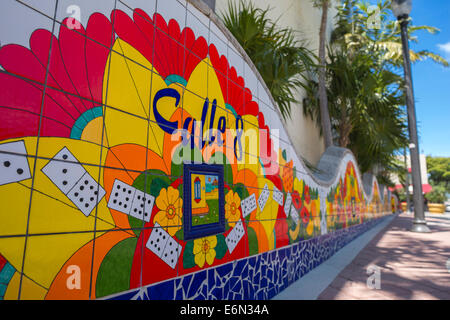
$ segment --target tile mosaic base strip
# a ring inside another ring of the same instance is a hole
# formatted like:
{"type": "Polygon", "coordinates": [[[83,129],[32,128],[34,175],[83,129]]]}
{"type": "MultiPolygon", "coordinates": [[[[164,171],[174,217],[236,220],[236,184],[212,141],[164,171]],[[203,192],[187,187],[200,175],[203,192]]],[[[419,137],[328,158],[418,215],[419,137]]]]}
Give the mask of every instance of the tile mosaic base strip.
{"type": "Polygon", "coordinates": [[[105,299],[123,300],[134,299],[141,300],[265,300],[270,299],[329,258],[347,244],[385,219],[383,217],[315,238],[303,241],[289,246],[239,260],[223,265],[173,279],[156,284],[108,297],[105,299]]]}

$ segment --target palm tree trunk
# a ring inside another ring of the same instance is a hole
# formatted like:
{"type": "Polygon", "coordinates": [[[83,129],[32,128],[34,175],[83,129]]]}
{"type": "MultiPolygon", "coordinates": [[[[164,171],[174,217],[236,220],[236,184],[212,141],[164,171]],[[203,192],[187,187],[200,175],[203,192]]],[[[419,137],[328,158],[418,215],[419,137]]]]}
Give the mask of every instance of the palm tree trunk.
{"type": "Polygon", "coordinates": [[[338,129],[339,143],[339,147],[346,148],[347,148],[349,143],[350,143],[350,137],[349,137],[352,130],[352,125],[349,117],[347,114],[347,110],[349,103],[346,98],[341,101],[340,107],[341,111],[341,117],[338,129]]]}
{"type": "Polygon", "coordinates": [[[329,0],[322,0],[322,15],[320,28],[319,41],[319,62],[320,66],[319,71],[319,94],[320,108],[321,122],[325,143],[325,147],[327,148],[333,145],[330,117],[329,115],[327,95],[326,84],[326,64],[325,55],[326,33],[326,29],[328,17],[328,10],[329,0]]]}

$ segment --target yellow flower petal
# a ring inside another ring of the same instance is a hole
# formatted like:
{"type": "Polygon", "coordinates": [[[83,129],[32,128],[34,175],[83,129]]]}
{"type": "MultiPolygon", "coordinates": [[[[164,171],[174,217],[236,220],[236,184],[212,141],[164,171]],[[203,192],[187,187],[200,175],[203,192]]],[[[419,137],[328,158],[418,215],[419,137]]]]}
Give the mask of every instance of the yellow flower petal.
{"type": "Polygon", "coordinates": [[[239,209],[241,200],[240,198],[238,194],[239,193],[234,193],[233,201],[235,204],[237,209],[238,207],[239,209]]]}
{"type": "Polygon", "coordinates": [[[313,222],[314,221],[310,221],[306,229],[306,231],[308,235],[312,235],[314,227],[313,222]]]}
{"type": "Polygon", "coordinates": [[[154,217],[153,222],[156,223],[160,224],[162,226],[166,226],[168,224],[167,213],[166,211],[159,211],[154,217]]]}
{"type": "Polygon", "coordinates": [[[179,193],[178,189],[176,189],[171,186],[169,186],[167,193],[167,197],[169,204],[174,204],[176,203],[178,198],[179,198],[179,193]]]}
{"type": "Polygon", "coordinates": [[[173,204],[175,207],[177,211],[177,214],[182,214],[183,200],[184,199],[178,198],[173,204]]]}
{"type": "Polygon", "coordinates": [[[230,190],[226,195],[225,198],[226,203],[231,204],[233,199],[233,191],[230,190]]]}
{"type": "Polygon", "coordinates": [[[212,264],[214,261],[216,255],[216,251],[214,249],[210,249],[205,255],[206,261],[209,265],[213,265],[212,264]]]}
{"type": "Polygon", "coordinates": [[[225,205],[225,218],[228,219],[231,213],[231,207],[227,202],[225,205]]]}
{"type": "Polygon", "coordinates": [[[168,222],[167,225],[171,227],[174,226],[178,226],[178,222],[177,224],[178,220],[177,222],[175,219],[176,216],[173,216],[175,217],[170,219],[170,217],[167,222],[168,222]]]}
{"type": "Polygon", "coordinates": [[[210,236],[205,239],[209,242],[210,249],[215,248],[217,244],[217,237],[215,236],[210,236]]]}
{"type": "Polygon", "coordinates": [[[193,252],[195,256],[196,255],[198,254],[202,251],[203,245],[203,240],[201,239],[195,239],[194,242],[193,252]]]}
{"type": "Polygon", "coordinates": [[[159,195],[156,199],[156,203],[157,207],[161,210],[166,210],[169,204],[168,201],[167,194],[167,190],[163,188],[163,190],[162,188],[159,195]]]}
{"type": "Polygon", "coordinates": [[[196,255],[195,256],[194,260],[197,265],[201,268],[204,266],[206,257],[205,256],[203,253],[200,253],[196,255]]]}
{"type": "Polygon", "coordinates": [[[182,229],[179,227],[174,227],[173,226],[165,228],[168,233],[172,236],[174,236],[179,229],[182,229]]]}

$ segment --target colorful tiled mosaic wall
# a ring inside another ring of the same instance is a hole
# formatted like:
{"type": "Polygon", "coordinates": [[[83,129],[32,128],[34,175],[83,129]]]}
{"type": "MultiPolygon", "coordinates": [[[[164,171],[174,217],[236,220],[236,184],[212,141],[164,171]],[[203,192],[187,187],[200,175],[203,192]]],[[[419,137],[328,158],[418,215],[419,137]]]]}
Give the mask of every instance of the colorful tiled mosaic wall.
{"type": "Polygon", "coordinates": [[[112,298],[189,299],[268,299],[329,257],[337,250],[395,209],[396,201],[385,188],[380,188],[375,178],[362,179],[352,155],[345,151],[325,180],[311,173],[297,156],[284,129],[272,98],[249,60],[217,20],[196,1],[160,0],[108,0],[87,2],[79,0],[16,1],[2,0],[0,9],[0,223],[0,299],[88,299],[112,298]],[[183,164],[187,161],[222,165],[224,170],[224,207],[226,226],[224,233],[186,241],[183,234],[183,164]],[[244,232],[229,242],[232,232],[238,227],[244,232]],[[181,250],[169,252],[169,244],[181,250]]]}
{"type": "Polygon", "coordinates": [[[345,245],[381,221],[383,219],[376,219],[371,221],[307,240],[301,241],[292,245],[225,264],[217,267],[211,268],[153,285],[110,296],[104,299],[130,299],[141,300],[152,299],[171,300],[176,299],[183,300],[257,300],[270,299],[297,280],[329,258],[345,245]]]}

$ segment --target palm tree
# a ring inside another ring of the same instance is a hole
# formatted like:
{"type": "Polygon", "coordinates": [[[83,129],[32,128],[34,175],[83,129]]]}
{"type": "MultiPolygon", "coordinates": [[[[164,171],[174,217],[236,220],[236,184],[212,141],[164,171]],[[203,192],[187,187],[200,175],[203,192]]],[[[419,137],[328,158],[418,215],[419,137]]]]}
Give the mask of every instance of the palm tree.
{"type": "MultiPolygon", "coordinates": [[[[379,0],[377,4],[378,10],[374,11],[369,10],[372,6],[370,3],[353,0],[345,0],[343,6],[339,7],[338,14],[338,25],[332,35],[332,42],[336,45],[344,46],[348,50],[364,50],[370,52],[374,51],[378,52],[380,61],[385,62],[395,67],[402,67],[403,63],[403,56],[401,38],[401,31],[399,23],[397,19],[391,19],[390,12],[391,0],[379,0]],[[379,13],[380,24],[380,28],[373,28],[369,26],[367,21],[375,12],[379,13]]],[[[426,50],[416,51],[410,49],[410,57],[412,62],[418,62],[430,58],[435,62],[448,68],[449,64],[442,56],[426,50]]],[[[409,41],[418,42],[418,37],[414,35],[417,31],[425,31],[431,34],[439,33],[439,29],[429,26],[416,26],[410,23],[408,27],[409,41]]]]}
{"type": "MultiPolygon", "coordinates": [[[[403,80],[400,67],[402,63],[400,32],[396,21],[389,21],[389,1],[380,0],[378,4],[381,21],[381,29],[372,29],[368,27],[367,20],[370,15],[368,4],[353,0],[346,0],[344,6],[339,9],[338,25],[332,35],[331,45],[328,50],[327,81],[328,104],[335,141],[340,146],[350,148],[355,155],[362,171],[371,171],[377,174],[382,181],[389,181],[389,172],[397,170],[395,155],[399,149],[407,144],[406,116],[402,106],[404,102],[403,89],[403,80]]],[[[318,83],[310,76],[305,83],[307,97],[304,101],[304,113],[314,116],[320,126],[319,120],[321,110],[318,100],[318,83]]],[[[443,65],[449,64],[441,57],[428,51],[410,52],[413,61],[429,58],[443,65]]],[[[410,26],[411,39],[417,41],[413,31],[422,30],[437,32],[435,28],[424,26],[410,26]]]]}
{"type": "Polygon", "coordinates": [[[264,10],[253,6],[251,2],[246,3],[241,0],[238,5],[228,2],[228,8],[227,12],[221,15],[225,25],[237,40],[253,62],[266,84],[284,119],[290,118],[291,110],[291,104],[299,102],[295,99],[293,91],[301,86],[300,74],[306,70],[312,68],[314,56],[312,52],[295,40],[295,35],[293,30],[289,28],[278,28],[275,22],[271,21],[267,16],[270,8],[264,10]]]}
{"type": "MultiPolygon", "coordinates": [[[[328,105],[332,122],[332,129],[338,146],[351,149],[355,155],[362,171],[368,171],[374,169],[378,163],[392,164],[391,156],[395,150],[406,144],[406,128],[405,119],[401,105],[403,94],[400,85],[403,79],[396,74],[374,63],[375,58],[369,54],[356,52],[350,57],[347,51],[328,48],[327,79],[327,95],[331,98],[328,105]]],[[[304,84],[309,97],[304,101],[305,111],[314,118],[319,119],[319,111],[316,90],[318,86],[316,82],[310,81],[304,84]]]]}
{"type": "Polygon", "coordinates": [[[321,8],[322,12],[320,28],[319,33],[319,67],[318,88],[320,108],[320,115],[322,131],[324,137],[325,147],[327,148],[333,145],[330,117],[328,107],[328,102],[326,86],[326,56],[325,58],[326,50],[326,29],[328,18],[328,14],[329,0],[313,0],[315,6],[321,8]]]}

